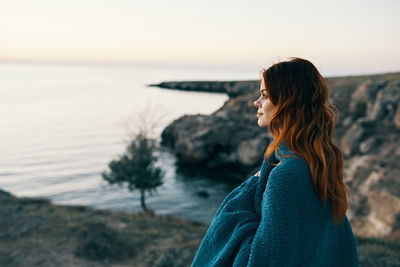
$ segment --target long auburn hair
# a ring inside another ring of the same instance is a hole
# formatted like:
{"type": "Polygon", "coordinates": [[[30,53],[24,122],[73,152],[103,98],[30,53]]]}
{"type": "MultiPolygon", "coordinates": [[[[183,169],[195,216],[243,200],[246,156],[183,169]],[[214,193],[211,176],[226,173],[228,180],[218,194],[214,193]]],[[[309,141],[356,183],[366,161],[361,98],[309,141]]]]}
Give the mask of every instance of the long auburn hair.
{"type": "Polygon", "coordinates": [[[288,61],[276,63],[267,69],[262,69],[262,75],[268,95],[275,108],[270,120],[269,127],[274,140],[269,145],[264,155],[269,160],[270,155],[277,149],[282,140],[288,148],[304,158],[307,162],[311,171],[314,187],[318,195],[323,202],[323,206],[326,207],[326,198],[329,197],[331,202],[333,223],[336,227],[344,220],[348,206],[347,200],[349,192],[343,181],[343,159],[341,149],[332,141],[332,136],[336,122],[334,116],[333,109],[337,112],[339,119],[339,111],[328,99],[328,84],[313,64],[308,60],[296,57],[290,57],[288,61]]]}

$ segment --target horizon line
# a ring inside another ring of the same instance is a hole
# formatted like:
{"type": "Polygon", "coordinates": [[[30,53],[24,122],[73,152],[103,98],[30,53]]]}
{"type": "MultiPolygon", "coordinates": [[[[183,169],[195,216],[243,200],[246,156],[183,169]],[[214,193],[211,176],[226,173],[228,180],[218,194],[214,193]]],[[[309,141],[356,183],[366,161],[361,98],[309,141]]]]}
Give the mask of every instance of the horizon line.
{"type": "MultiPolygon", "coordinates": [[[[177,62],[173,63],[163,62],[144,62],[136,61],[138,62],[128,61],[124,62],[116,61],[85,61],[75,60],[71,61],[55,60],[25,60],[27,59],[19,60],[8,60],[0,59],[0,64],[17,64],[26,65],[30,64],[35,65],[63,65],[86,66],[91,66],[98,67],[105,66],[128,67],[168,67],[166,66],[175,67],[192,67],[205,68],[209,67],[218,68],[227,68],[239,70],[240,69],[250,69],[252,65],[246,64],[241,65],[237,64],[232,64],[228,65],[224,64],[206,63],[193,63],[177,62]]],[[[325,78],[347,77],[377,75],[395,74],[400,72],[400,70],[392,71],[391,69],[386,71],[378,72],[350,73],[334,74],[326,75],[325,78]]],[[[254,64],[254,69],[257,69],[257,64],[254,64]]]]}

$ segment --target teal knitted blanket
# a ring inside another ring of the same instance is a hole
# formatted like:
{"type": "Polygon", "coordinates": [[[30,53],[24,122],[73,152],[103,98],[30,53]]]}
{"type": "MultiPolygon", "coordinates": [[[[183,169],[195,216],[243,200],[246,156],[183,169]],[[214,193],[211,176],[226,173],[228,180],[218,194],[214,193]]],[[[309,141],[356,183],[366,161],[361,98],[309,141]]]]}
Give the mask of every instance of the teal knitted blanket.
{"type": "Polygon", "coordinates": [[[195,267],[218,266],[318,266],[359,266],[356,243],[347,215],[339,227],[333,228],[330,212],[331,206],[329,198],[327,200],[327,211],[323,206],[313,186],[311,174],[308,164],[304,159],[292,151],[282,142],[279,147],[279,154],[284,155],[294,155],[301,159],[280,157],[275,153],[271,154],[270,159],[272,163],[282,162],[275,168],[264,160],[260,172],[260,176],[251,176],[226,196],[216,213],[202,241],[191,266],[195,267]]]}

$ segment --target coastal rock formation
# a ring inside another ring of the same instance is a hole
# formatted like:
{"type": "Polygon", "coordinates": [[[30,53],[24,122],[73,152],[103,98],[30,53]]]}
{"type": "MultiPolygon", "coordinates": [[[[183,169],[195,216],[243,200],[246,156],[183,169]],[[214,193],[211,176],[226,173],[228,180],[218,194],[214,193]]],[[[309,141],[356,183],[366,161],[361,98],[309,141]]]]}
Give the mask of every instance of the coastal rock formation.
{"type": "Polygon", "coordinates": [[[252,81],[171,81],[169,82],[164,82],[157,84],[151,84],[148,86],[154,86],[167,89],[183,90],[188,91],[197,91],[217,93],[226,93],[230,97],[235,97],[244,94],[250,93],[254,91],[258,85],[252,81]]]}
{"type": "MultiPolygon", "coordinates": [[[[329,99],[338,109],[340,113],[335,129],[334,140],[342,150],[344,158],[344,179],[350,193],[348,216],[355,232],[365,236],[383,236],[392,235],[400,237],[400,73],[326,78],[330,87],[329,99]]],[[[253,101],[258,98],[259,81],[246,81],[236,85],[234,81],[229,83],[232,88],[249,88],[241,93],[232,94],[227,102],[218,110],[209,116],[201,115],[183,116],[172,123],[162,132],[162,144],[171,148],[175,153],[180,164],[196,164],[201,168],[213,167],[226,168],[226,176],[244,180],[258,168],[262,162],[264,152],[272,138],[267,128],[259,128],[257,124],[256,109],[253,105],[253,101]]]]}
{"type": "Polygon", "coordinates": [[[400,107],[400,74],[392,74],[385,76],[371,77],[357,87],[352,95],[348,108],[342,110],[348,120],[346,124],[338,124],[343,133],[340,144],[345,158],[345,167],[344,178],[349,188],[351,197],[349,215],[353,219],[352,224],[360,236],[371,236],[400,235],[400,131],[396,125],[397,111],[400,107]]]}
{"type": "Polygon", "coordinates": [[[247,95],[241,95],[234,98],[230,98],[222,107],[210,116],[202,115],[186,115],[178,119],[162,131],[162,145],[172,147],[180,164],[196,164],[208,167],[224,167],[233,178],[241,179],[253,168],[261,164],[264,149],[267,145],[267,141],[271,138],[265,128],[254,127],[257,123],[253,101],[257,96],[253,90],[252,96],[247,95]]]}

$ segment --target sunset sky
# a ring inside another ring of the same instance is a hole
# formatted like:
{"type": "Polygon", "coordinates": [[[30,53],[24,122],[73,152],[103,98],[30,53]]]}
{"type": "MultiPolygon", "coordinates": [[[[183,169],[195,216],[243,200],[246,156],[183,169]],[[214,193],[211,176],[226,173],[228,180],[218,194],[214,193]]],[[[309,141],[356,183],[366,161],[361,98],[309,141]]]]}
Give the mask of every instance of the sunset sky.
{"type": "Polygon", "coordinates": [[[228,1],[208,0],[195,1],[189,0],[154,0],[150,1],[138,0],[67,0],[63,1],[45,0],[26,1],[16,0],[0,1],[0,62],[68,62],[101,63],[164,64],[215,66],[260,67],[289,56],[304,57],[314,62],[326,74],[356,74],[400,71],[400,1],[395,0],[371,1],[322,1],[280,1],[252,0],[246,1],[232,0],[228,1]]]}

